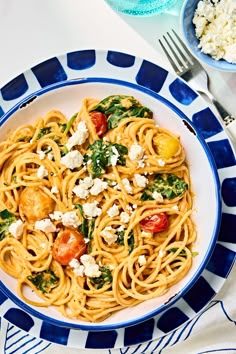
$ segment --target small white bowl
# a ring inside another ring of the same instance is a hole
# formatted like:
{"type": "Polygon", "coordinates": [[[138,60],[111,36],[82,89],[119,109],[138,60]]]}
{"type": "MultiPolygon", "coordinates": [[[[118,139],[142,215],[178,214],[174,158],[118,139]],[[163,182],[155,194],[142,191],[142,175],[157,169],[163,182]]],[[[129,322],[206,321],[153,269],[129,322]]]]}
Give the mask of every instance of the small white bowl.
{"type": "Polygon", "coordinates": [[[203,271],[213,251],[218,235],[221,218],[221,209],[220,186],[216,167],[209,149],[203,138],[198,133],[191,121],[178,109],[166,99],[146,88],[128,82],[101,78],[85,79],[66,81],[49,86],[32,94],[16,105],[1,118],[0,140],[4,139],[6,133],[22,124],[31,123],[39,116],[43,116],[52,109],[60,110],[68,117],[73,115],[81,106],[83,98],[90,97],[101,99],[113,94],[121,94],[132,95],[154,112],[154,116],[160,126],[164,127],[178,134],[185,149],[190,171],[194,194],[193,218],[197,228],[197,241],[194,249],[200,254],[194,258],[192,267],[185,277],[181,281],[174,285],[163,295],[154,299],[143,302],[136,306],[119,311],[101,323],[91,323],[78,320],[65,318],[54,308],[35,307],[25,303],[18,296],[16,292],[16,280],[0,269],[0,290],[21,308],[38,318],[55,325],[70,328],[95,331],[109,330],[117,328],[127,327],[144,321],[165,310],[186,293],[195,283],[203,271]]]}
{"type": "Polygon", "coordinates": [[[183,4],[181,9],[180,20],[182,30],[182,34],[185,42],[188,48],[193,55],[200,61],[204,64],[219,70],[231,72],[236,72],[236,64],[227,62],[226,60],[220,59],[222,60],[217,60],[211,57],[210,55],[204,54],[198,46],[199,42],[198,38],[196,37],[194,24],[192,22],[197,5],[200,0],[185,0],[183,4]]]}

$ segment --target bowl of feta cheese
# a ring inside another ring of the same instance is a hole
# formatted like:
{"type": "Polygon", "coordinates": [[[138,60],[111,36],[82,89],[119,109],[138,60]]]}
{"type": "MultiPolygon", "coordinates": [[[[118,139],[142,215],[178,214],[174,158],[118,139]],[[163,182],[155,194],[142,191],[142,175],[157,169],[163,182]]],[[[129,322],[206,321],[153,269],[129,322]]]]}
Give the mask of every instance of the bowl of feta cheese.
{"type": "Polygon", "coordinates": [[[189,49],[194,56],[203,63],[219,70],[234,72],[236,69],[236,4],[235,0],[186,0],[183,4],[180,17],[181,19],[182,34],[189,49]]]}

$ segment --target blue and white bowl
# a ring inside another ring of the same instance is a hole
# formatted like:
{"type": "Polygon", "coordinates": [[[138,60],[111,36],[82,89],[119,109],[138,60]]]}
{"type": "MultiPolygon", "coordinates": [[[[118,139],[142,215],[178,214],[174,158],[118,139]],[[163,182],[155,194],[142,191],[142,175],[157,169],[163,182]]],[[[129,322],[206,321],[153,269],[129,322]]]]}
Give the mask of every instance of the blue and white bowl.
{"type": "Polygon", "coordinates": [[[206,266],[213,252],[219,232],[221,217],[221,208],[220,185],[216,166],[210,151],[205,141],[192,122],[181,110],[167,99],[147,88],[129,82],[108,78],[77,79],[59,82],[45,87],[29,95],[19,102],[0,119],[0,140],[2,140],[8,132],[22,124],[30,123],[39,116],[43,116],[52,109],[61,110],[68,118],[81,106],[84,98],[91,97],[101,99],[112,94],[123,94],[132,95],[153,111],[159,125],[164,127],[178,134],[185,149],[190,171],[194,194],[193,218],[197,227],[198,238],[194,249],[200,254],[194,258],[192,267],[186,276],[179,282],[173,286],[163,295],[154,299],[146,301],[136,306],[122,310],[100,323],[91,323],[73,319],[68,319],[64,317],[52,307],[46,308],[38,308],[25,303],[18,296],[16,292],[16,280],[0,270],[0,290],[17,305],[25,311],[39,319],[60,327],[93,331],[98,331],[116,329],[131,326],[149,319],[168,308],[184,295],[198,280],[206,266]]]}
{"type": "Polygon", "coordinates": [[[236,72],[236,63],[230,63],[223,59],[219,60],[213,59],[210,55],[204,54],[198,46],[199,42],[198,38],[196,37],[194,24],[192,22],[197,5],[200,0],[185,0],[182,6],[180,17],[180,21],[182,30],[182,34],[185,42],[188,48],[195,58],[199,60],[200,62],[218,70],[232,72],[236,72]]]}

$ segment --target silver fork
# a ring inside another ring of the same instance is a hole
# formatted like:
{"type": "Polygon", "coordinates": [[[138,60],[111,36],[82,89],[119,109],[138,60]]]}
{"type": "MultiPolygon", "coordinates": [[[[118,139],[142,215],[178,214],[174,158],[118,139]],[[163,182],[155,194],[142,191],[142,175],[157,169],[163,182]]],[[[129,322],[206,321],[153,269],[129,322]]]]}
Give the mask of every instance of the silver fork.
{"type": "Polygon", "coordinates": [[[189,51],[186,46],[175,31],[172,29],[172,36],[168,31],[166,35],[163,35],[163,41],[159,39],[159,42],[169,61],[176,74],[190,84],[197,92],[205,94],[210,100],[216,109],[219,115],[222,119],[226,127],[229,132],[230,136],[236,140],[236,124],[231,123],[236,122],[236,118],[231,115],[227,111],[216,99],[211,93],[208,88],[209,82],[208,75],[203,66],[193,56],[189,51]]]}

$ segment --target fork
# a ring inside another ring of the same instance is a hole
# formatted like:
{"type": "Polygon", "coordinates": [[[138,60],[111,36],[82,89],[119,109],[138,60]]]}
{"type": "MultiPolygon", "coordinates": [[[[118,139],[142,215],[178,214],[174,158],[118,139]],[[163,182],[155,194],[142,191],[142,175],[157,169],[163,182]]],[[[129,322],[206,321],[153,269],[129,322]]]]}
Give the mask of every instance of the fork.
{"type": "Polygon", "coordinates": [[[230,136],[236,141],[236,118],[231,115],[227,111],[216,99],[209,90],[208,86],[209,84],[209,78],[207,73],[204,68],[200,63],[189,51],[186,46],[175,31],[172,28],[172,36],[168,31],[166,35],[163,35],[163,41],[159,39],[159,42],[171,65],[177,75],[179,76],[191,85],[198,93],[202,93],[206,95],[210,100],[224,123],[230,136]],[[165,40],[165,46],[163,43],[165,40]]]}

